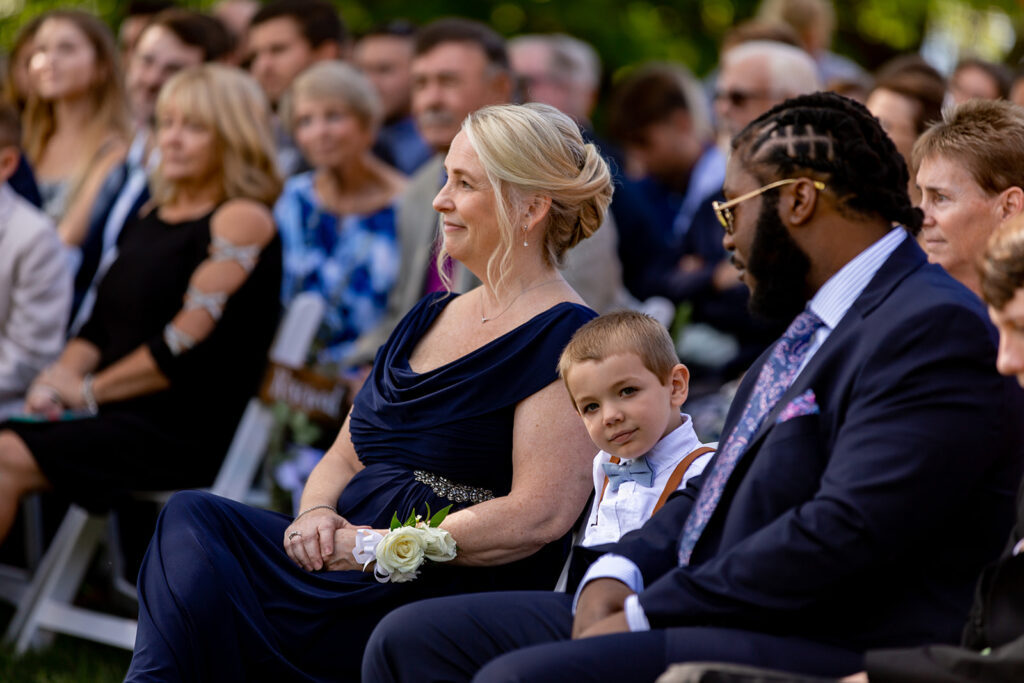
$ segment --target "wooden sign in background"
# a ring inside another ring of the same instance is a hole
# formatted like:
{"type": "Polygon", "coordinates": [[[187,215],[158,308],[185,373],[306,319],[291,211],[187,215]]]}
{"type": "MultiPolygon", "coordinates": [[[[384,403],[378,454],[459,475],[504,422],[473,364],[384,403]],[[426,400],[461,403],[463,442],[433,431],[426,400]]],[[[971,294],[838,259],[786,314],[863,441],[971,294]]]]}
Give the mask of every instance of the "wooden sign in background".
{"type": "Polygon", "coordinates": [[[306,369],[297,369],[271,362],[268,367],[260,392],[260,399],[269,404],[284,402],[292,408],[309,416],[314,421],[331,425],[340,425],[348,409],[347,386],[342,379],[321,375],[306,369]]]}

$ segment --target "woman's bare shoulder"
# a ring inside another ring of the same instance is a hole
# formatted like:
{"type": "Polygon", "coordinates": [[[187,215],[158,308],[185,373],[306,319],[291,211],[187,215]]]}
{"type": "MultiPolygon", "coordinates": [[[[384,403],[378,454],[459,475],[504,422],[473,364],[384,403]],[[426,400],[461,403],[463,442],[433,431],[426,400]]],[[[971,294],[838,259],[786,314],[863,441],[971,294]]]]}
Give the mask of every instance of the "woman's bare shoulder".
{"type": "Polygon", "coordinates": [[[564,303],[574,304],[582,306],[588,306],[584,299],[575,291],[569,283],[563,280],[558,284],[561,286],[555,287],[545,293],[543,298],[537,303],[538,313],[564,303]]]}
{"type": "Polygon", "coordinates": [[[236,198],[227,201],[218,207],[211,218],[210,229],[212,234],[236,243],[256,243],[265,244],[271,240],[276,230],[270,210],[263,204],[254,200],[243,198],[236,198]]]}

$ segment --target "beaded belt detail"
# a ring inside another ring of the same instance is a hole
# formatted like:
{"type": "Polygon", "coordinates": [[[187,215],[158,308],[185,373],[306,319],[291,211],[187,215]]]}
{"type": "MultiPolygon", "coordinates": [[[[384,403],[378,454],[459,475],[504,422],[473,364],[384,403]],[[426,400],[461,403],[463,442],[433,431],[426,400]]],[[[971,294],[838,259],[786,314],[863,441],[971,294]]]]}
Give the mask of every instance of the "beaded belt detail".
{"type": "Polygon", "coordinates": [[[455,483],[448,479],[436,474],[416,469],[413,473],[416,481],[430,486],[435,494],[457,503],[469,502],[478,503],[495,498],[493,492],[487,489],[468,486],[455,483]]]}

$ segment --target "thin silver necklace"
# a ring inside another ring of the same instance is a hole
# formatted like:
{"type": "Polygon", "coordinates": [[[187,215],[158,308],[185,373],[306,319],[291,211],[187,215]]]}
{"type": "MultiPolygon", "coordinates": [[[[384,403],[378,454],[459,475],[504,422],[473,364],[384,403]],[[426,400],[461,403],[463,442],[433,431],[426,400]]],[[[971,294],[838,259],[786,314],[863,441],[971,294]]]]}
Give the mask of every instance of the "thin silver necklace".
{"type": "Polygon", "coordinates": [[[530,291],[552,283],[558,282],[561,278],[555,278],[532,286],[523,290],[513,298],[507,306],[498,313],[489,317],[484,315],[483,304],[483,288],[481,288],[480,305],[480,322],[483,324],[498,318],[510,309],[513,304],[524,294],[530,291]]]}

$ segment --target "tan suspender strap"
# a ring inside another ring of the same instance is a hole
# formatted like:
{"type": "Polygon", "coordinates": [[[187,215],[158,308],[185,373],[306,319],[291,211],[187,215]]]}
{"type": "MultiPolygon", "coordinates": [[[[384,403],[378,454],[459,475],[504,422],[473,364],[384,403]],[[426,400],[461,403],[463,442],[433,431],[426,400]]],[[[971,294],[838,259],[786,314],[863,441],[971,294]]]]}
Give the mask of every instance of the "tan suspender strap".
{"type": "MultiPolygon", "coordinates": [[[[600,503],[603,499],[603,496],[607,487],[609,483],[609,479],[606,475],[604,482],[600,495],[597,500],[598,507],[600,503]]],[[[614,456],[610,456],[610,462],[617,464],[621,461],[617,456],[612,455],[614,456]]]]}
{"type": "Polygon", "coordinates": [[[652,515],[657,513],[665,503],[670,495],[676,491],[686,471],[693,462],[695,460],[702,455],[716,450],[708,446],[702,446],[688,454],[676,467],[666,485],[656,505],[653,510],[652,515]]]}

